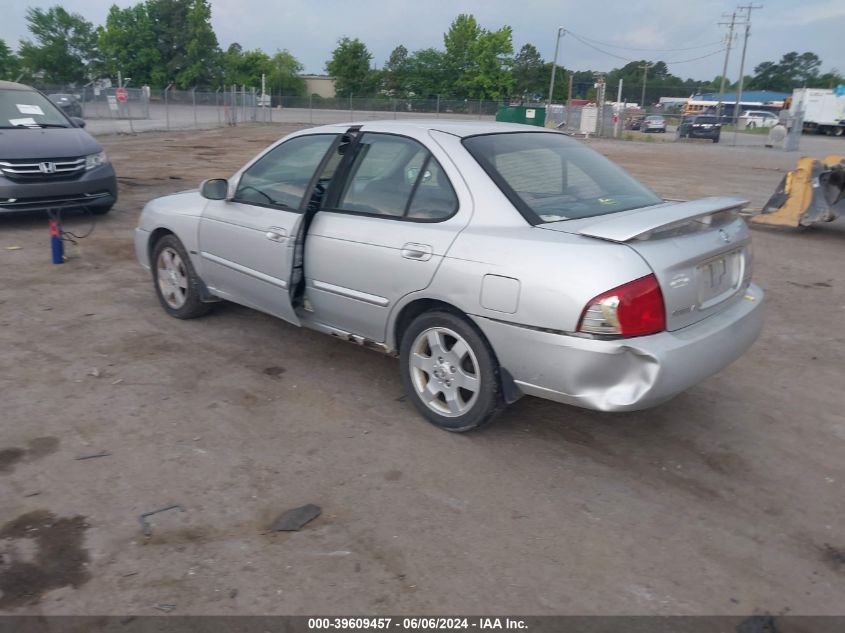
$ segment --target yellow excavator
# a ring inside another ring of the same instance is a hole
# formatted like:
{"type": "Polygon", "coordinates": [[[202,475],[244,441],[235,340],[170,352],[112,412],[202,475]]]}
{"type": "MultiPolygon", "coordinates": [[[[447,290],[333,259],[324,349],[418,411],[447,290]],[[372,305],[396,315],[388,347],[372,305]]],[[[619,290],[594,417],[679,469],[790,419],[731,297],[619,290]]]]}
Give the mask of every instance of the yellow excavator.
{"type": "Polygon", "coordinates": [[[821,160],[810,157],[802,157],[798,162],[797,166],[784,177],[775,193],[766,204],[760,213],[751,218],[751,223],[792,227],[809,226],[818,222],[830,222],[845,212],[845,155],[830,155],[821,160]]]}

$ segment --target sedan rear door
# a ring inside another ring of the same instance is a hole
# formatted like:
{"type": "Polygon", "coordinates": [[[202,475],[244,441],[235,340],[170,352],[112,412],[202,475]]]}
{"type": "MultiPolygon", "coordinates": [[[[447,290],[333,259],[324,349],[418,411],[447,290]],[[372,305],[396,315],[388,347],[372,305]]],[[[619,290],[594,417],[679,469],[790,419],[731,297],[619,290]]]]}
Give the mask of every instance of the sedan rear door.
{"type": "Polygon", "coordinates": [[[330,193],[326,207],[317,214],[308,230],[305,248],[306,305],[320,323],[379,342],[384,340],[388,315],[402,297],[429,285],[439,265],[458,233],[467,223],[471,203],[467,200],[461,213],[458,196],[442,165],[423,144],[411,138],[390,134],[366,132],[356,141],[343,177],[330,193]]]}

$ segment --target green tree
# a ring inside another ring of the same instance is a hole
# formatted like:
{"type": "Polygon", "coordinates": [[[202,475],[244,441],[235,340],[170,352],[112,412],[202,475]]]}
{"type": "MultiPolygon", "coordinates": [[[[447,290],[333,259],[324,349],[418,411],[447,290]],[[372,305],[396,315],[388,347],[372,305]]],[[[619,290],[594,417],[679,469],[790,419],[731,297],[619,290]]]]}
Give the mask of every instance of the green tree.
{"type": "Polygon", "coordinates": [[[157,38],[154,26],[149,14],[147,4],[140,3],[125,9],[113,5],[108,13],[105,25],[98,29],[99,47],[103,56],[105,73],[111,77],[117,77],[118,71],[125,77],[131,78],[133,85],[161,85],[166,75],[161,53],[157,45],[157,38]]]}
{"type": "Polygon", "coordinates": [[[185,57],[184,66],[176,75],[176,83],[184,88],[195,86],[210,86],[216,83],[219,77],[219,51],[217,37],[210,23],[211,11],[209,0],[192,0],[188,10],[185,34],[185,57]]]}
{"type": "Polygon", "coordinates": [[[271,60],[271,69],[268,75],[268,88],[283,95],[298,96],[304,95],[306,90],[306,82],[300,75],[305,68],[288,50],[277,51],[271,60]]]}
{"type": "Polygon", "coordinates": [[[790,92],[795,88],[814,85],[818,81],[821,64],[821,59],[813,52],[798,53],[793,51],[783,55],[778,63],[770,61],[763,62],[754,68],[754,76],[749,88],[771,90],[785,92],[790,92]]]}
{"type": "MultiPolygon", "coordinates": [[[[514,93],[521,96],[531,98],[539,98],[548,88],[549,82],[543,82],[544,64],[539,52],[532,44],[528,43],[523,46],[514,58],[513,65],[514,93]]],[[[558,76],[556,71],[556,80],[558,76]]]]}
{"type": "Polygon", "coordinates": [[[351,39],[344,37],[338,41],[337,46],[332,53],[332,58],[326,63],[326,70],[335,80],[335,89],[338,97],[362,96],[370,96],[375,93],[378,77],[369,66],[372,56],[364,43],[357,39],[351,39]]]}
{"type": "Polygon", "coordinates": [[[244,52],[239,44],[233,43],[223,56],[223,80],[225,85],[260,87],[262,75],[269,76],[273,69],[273,61],[268,55],[259,49],[244,52]]]}
{"type": "Polygon", "coordinates": [[[469,96],[487,99],[503,99],[510,95],[513,88],[514,80],[511,70],[513,49],[512,42],[512,29],[508,25],[496,31],[489,31],[483,30],[471,47],[472,57],[472,72],[469,83],[470,91],[469,96]]]}
{"type": "Polygon", "coordinates": [[[383,75],[383,88],[389,96],[398,97],[402,97],[407,96],[408,92],[407,86],[410,69],[410,64],[409,53],[406,47],[400,45],[392,51],[384,68],[383,75]]]}
{"type": "Polygon", "coordinates": [[[473,50],[482,31],[474,16],[466,14],[460,14],[453,21],[444,36],[444,41],[446,66],[450,79],[450,95],[463,97],[470,95],[472,88],[475,63],[473,50]]]}
{"type": "Polygon", "coordinates": [[[434,48],[427,48],[413,53],[408,59],[408,73],[406,87],[408,95],[428,99],[448,95],[448,72],[446,56],[442,51],[434,48]]]}
{"type": "Polygon", "coordinates": [[[20,71],[20,62],[18,58],[14,53],[7,45],[4,40],[0,39],[0,80],[7,80],[14,81],[17,77],[20,71]]]}
{"type": "Polygon", "coordinates": [[[818,76],[818,78],[813,81],[810,87],[832,89],[839,85],[845,85],[845,77],[836,69],[832,69],[832,70],[823,74],[818,76]]]}
{"type": "MultiPolygon", "coordinates": [[[[553,102],[561,103],[569,98],[568,92],[569,72],[565,68],[558,64],[555,74],[555,80],[553,98],[553,102]]],[[[538,79],[538,96],[544,99],[548,99],[548,91],[551,84],[551,77],[553,62],[545,62],[542,67],[538,79]]]]}
{"type": "Polygon", "coordinates": [[[210,23],[211,10],[208,0],[146,0],[146,7],[155,38],[161,61],[153,73],[152,83],[159,87],[172,82],[182,88],[198,86],[213,86],[219,82],[221,61],[216,36],[210,23]]]}
{"type": "Polygon", "coordinates": [[[30,76],[42,72],[45,83],[68,84],[84,82],[96,71],[99,60],[99,54],[94,26],[80,15],[67,12],[63,7],[58,5],[45,10],[38,8],[28,8],[26,18],[28,29],[36,41],[25,40],[21,41],[19,55],[23,67],[30,76]]]}

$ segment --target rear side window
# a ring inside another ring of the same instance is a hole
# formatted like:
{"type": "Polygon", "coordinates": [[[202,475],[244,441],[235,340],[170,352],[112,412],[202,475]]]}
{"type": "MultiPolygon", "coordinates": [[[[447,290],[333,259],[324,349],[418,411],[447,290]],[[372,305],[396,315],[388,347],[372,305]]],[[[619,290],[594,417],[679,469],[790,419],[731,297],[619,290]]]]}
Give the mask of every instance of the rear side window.
{"type": "Polygon", "coordinates": [[[271,150],[250,167],[242,176],[233,199],[242,203],[282,207],[288,209],[298,209],[313,177],[324,156],[335,140],[337,135],[327,134],[296,137],[279,145],[271,150]]]}
{"type": "Polygon", "coordinates": [[[463,144],[527,220],[533,224],[591,217],[658,204],[663,201],[616,165],[591,149],[562,134],[537,132],[481,135],[464,139],[463,144]]]}
{"type": "Polygon", "coordinates": [[[360,139],[345,187],[340,196],[337,206],[339,210],[350,212],[423,221],[434,221],[446,219],[456,211],[458,202],[453,189],[440,165],[425,147],[413,140],[403,137],[384,134],[365,133],[360,139]]]}

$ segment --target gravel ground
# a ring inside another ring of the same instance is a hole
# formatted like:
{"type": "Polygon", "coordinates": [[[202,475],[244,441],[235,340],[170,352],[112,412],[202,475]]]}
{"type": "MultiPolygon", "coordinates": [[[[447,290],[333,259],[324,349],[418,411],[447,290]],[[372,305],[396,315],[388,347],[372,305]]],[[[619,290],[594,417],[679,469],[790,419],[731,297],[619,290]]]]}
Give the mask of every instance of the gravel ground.
{"type": "MultiPolygon", "coordinates": [[[[67,263],[52,267],[44,217],[0,218],[0,611],[37,614],[189,614],[437,613],[518,614],[842,614],[845,588],[843,368],[845,364],[845,220],[807,230],[755,230],[756,280],[768,293],[765,332],[749,353],[724,371],[656,409],[632,414],[600,414],[524,397],[483,432],[454,436],[426,424],[402,396],[397,361],[234,305],[221,305],[207,318],[184,323],[167,317],[156,302],[148,275],[135,263],[131,232],[144,201],[190,187],[207,177],[227,176],[268,143],[296,125],[103,138],[120,177],[121,201],[78,246],[69,245],[67,263]],[[324,513],[298,533],[269,533],[267,527],[281,510],[315,502],[324,513]],[[152,536],[144,537],[138,515],[175,504],[182,506],[147,518],[152,536]]],[[[798,156],[722,145],[590,141],[592,146],[619,162],[667,198],[736,193],[760,207],[798,156]]],[[[841,139],[817,139],[817,155],[845,150],[841,139]]],[[[68,218],[65,228],[84,233],[88,219],[68,218]]]]}

